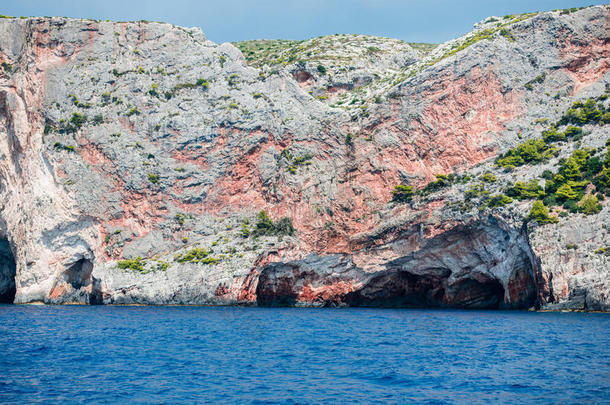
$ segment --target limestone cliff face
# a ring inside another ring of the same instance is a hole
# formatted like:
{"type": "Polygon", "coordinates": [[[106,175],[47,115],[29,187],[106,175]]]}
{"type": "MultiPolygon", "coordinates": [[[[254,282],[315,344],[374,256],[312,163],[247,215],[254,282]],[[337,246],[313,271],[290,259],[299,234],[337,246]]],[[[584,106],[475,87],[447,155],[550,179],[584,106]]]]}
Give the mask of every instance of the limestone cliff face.
{"type": "Polygon", "coordinates": [[[554,156],[537,165],[521,165],[508,173],[493,163],[497,156],[527,140],[539,137],[547,122],[556,122],[575,101],[603,96],[610,87],[610,8],[599,6],[568,13],[559,11],[484,20],[470,34],[423,54],[398,41],[369,38],[326,37],[300,44],[285,57],[249,67],[241,51],[229,44],[218,45],[206,40],[200,30],[146,22],[119,23],[57,18],[1,19],[0,28],[0,297],[4,302],[211,304],[405,306],[488,308],[610,309],[610,261],[603,248],[609,246],[610,206],[606,198],[595,215],[568,214],[555,224],[538,225],[526,220],[532,200],[516,201],[499,209],[478,202],[469,191],[485,172],[496,177],[486,191],[492,193],[555,168],[577,148],[589,148],[600,156],[608,138],[608,125],[587,125],[579,142],[559,142],[554,156]],[[283,236],[257,228],[257,212],[266,210],[273,221],[288,217],[296,230],[283,236]],[[405,203],[390,202],[397,183],[430,190],[405,203]],[[455,173],[463,180],[436,189],[432,182],[437,174],[455,173]],[[300,62],[300,54],[315,56],[300,62]]]}

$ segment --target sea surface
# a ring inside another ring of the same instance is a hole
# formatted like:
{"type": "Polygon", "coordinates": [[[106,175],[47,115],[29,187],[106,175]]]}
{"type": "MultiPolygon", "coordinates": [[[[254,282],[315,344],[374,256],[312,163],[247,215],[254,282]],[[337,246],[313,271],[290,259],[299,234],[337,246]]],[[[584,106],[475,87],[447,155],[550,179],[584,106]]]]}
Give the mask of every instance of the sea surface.
{"type": "Polygon", "coordinates": [[[0,306],[0,404],[47,403],[169,403],[339,404],[352,403],[575,403],[610,403],[610,314],[432,310],[255,308],[66,306],[6,306],[0,306]]]}

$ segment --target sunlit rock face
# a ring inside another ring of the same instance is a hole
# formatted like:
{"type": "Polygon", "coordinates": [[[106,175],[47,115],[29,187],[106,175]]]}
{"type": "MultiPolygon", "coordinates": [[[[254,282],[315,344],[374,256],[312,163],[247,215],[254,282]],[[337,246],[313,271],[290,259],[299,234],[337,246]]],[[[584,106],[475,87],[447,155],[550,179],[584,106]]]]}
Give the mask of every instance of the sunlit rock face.
{"type": "Polygon", "coordinates": [[[209,42],[200,30],[147,22],[118,23],[60,18],[0,19],[0,295],[2,302],[190,304],[389,306],[487,308],[530,308],[604,310],[610,309],[610,261],[602,248],[608,247],[609,199],[601,201],[601,211],[593,215],[566,213],[557,224],[538,225],[527,219],[532,200],[516,200],[502,208],[480,204],[470,191],[486,172],[496,179],[483,184],[490,195],[500,193],[516,181],[526,181],[553,170],[577,148],[587,148],[602,157],[609,131],[607,125],[583,125],[584,135],[578,142],[558,142],[556,155],[540,164],[521,166],[508,172],[494,164],[495,158],[524,141],[537,138],[576,101],[604,95],[610,87],[610,11],[606,5],[570,12],[554,12],[486,19],[465,36],[424,52],[401,41],[363,36],[329,36],[299,43],[277,58],[264,58],[249,64],[236,46],[209,42]],[[265,210],[276,224],[283,218],[290,218],[295,232],[257,232],[257,212],[265,210]],[[391,202],[397,183],[429,190],[404,203],[391,202]],[[434,188],[437,174],[457,174],[460,180],[434,188]]]}

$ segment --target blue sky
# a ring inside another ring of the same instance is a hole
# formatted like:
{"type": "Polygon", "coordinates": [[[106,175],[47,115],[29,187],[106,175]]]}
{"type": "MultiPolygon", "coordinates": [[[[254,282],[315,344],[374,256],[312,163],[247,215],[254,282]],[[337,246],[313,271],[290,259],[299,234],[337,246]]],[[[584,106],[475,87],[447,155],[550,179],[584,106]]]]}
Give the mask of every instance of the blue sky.
{"type": "Polygon", "coordinates": [[[0,14],[16,16],[66,16],[80,18],[163,21],[190,27],[199,26],[210,40],[220,42],[254,39],[303,39],[335,33],[359,33],[397,38],[413,42],[443,42],[468,32],[474,23],[488,16],[602,4],[606,2],[591,0],[297,0],[199,0],[4,0],[0,6],[0,14]]]}

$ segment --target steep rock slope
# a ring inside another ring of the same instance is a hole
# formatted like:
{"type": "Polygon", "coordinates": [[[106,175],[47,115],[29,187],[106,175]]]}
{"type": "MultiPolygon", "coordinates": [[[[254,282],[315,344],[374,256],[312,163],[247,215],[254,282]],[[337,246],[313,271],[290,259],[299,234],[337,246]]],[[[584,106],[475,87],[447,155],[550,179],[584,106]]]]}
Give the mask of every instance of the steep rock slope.
{"type": "MultiPolygon", "coordinates": [[[[474,31],[423,56],[401,43],[403,59],[377,79],[368,59],[342,61],[368,79],[331,100],[315,92],[335,85],[328,78],[302,79],[316,65],[286,64],[279,68],[250,68],[240,51],[229,44],[215,45],[198,30],[156,23],[117,23],[54,18],[0,19],[0,154],[0,241],[9,248],[3,250],[1,296],[17,302],[152,303],[201,304],[450,306],[484,308],[610,309],[610,287],[607,225],[610,209],[606,199],[588,215],[556,206],[559,222],[545,225],[527,220],[532,199],[492,200],[516,181],[541,177],[544,170],[557,171],[578,148],[602,162],[609,127],[603,119],[584,122],[581,136],[556,142],[546,158],[510,166],[493,163],[496,157],[530,139],[536,139],[570,110],[574,101],[594,98],[602,112],[608,110],[610,11],[606,5],[570,12],[561,11],[484,20],[474,31]],[[392,193],[398,183],[419,191],[413,195],[392,193]]],[[[598,187],[580,185],[582,197],[601,190],[599,169],[594,174],[598,187]]],[[[336,52],[348,56],[353,46],[336,52]]],[[[349,67],[345,82],[354,83],[349,67]]]]}

